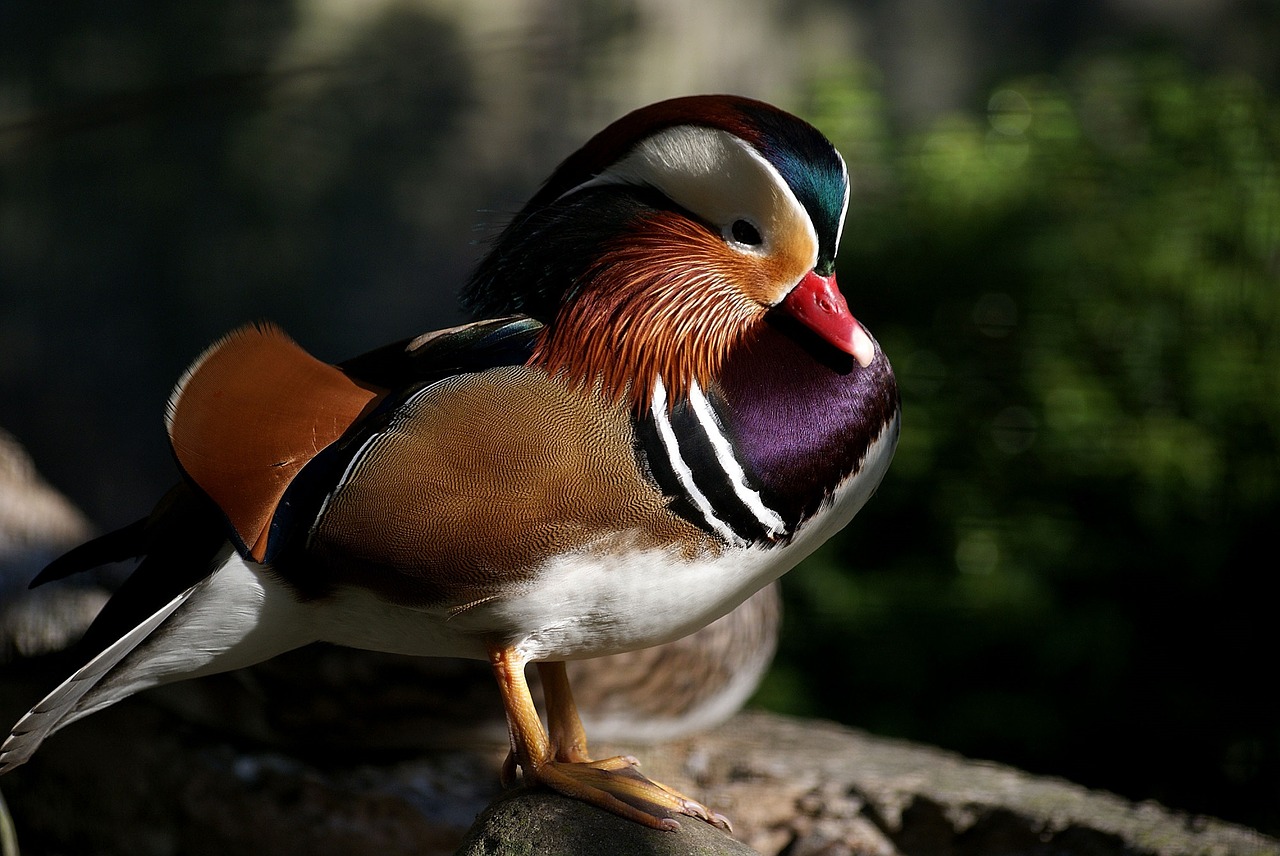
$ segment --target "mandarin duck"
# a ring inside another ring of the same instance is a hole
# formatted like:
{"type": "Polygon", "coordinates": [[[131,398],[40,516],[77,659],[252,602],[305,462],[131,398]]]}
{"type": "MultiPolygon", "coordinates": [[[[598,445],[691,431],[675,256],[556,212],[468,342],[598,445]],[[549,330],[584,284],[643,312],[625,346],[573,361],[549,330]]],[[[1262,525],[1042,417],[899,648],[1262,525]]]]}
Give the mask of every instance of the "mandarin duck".
{"type": "Polygon", "coordinates": [[[246,326],[208,348],[181,377],[167,405],[165,424],[182,479],[146,519],[77,547],[39,573],[33,585],[113,561],[142,558],[85,634],[86,663],[21,718],[0,750],[0,773],[25,762],[51,732],[139,691],[164,683],[244,667],[317,640],[374,651],[487,660],[499,686],[511,743],[502,781],[539,784],[657,829],[675,829],[679,815],[725,824],[711,809],[638,773],[633,756],[592,759],[566,676],[565,662],[653,646],[685,636],[730,612],[845,526],[876,489],[889,464],[899,431],[899,398],[890,365],[837,288],[834,266],[850,189],[845,163],[830,142],[808,123],[766,104],[734,96],[692,96],[661,102],[622,116],[563,162],[496,239],[464,288],[463,301],[484,320],[395,343],[335,366],[316,360],[273,325],[246,326]],[[524,667],[533,662],[544,686],[546,728],[530,696],[524,667]]]}

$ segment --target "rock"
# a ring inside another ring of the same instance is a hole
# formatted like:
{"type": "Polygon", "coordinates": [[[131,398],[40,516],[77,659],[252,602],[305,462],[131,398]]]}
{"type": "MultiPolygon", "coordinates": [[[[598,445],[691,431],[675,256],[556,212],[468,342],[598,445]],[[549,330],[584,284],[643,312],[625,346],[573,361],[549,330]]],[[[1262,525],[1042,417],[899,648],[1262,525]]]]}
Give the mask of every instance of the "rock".
{"type": "Polygon", "coordinates": [[[545,791],[519,790],[500,798],[479,817],[457,852],[457,856],[609,856],[640,853],[658,856],[757,856],[756,851],[706,823],[691,818],[682,820],[680,829],[674,832],[657,831],[622,819],[586,804],[545,791]]]}
{"type": "MultiPolygon", "coordinates": [[[[153,856],[282,852],[384,856],[488,853],[499,835],[492,812],[551,827],[537,834],[615,842],[617,818],[539,791],[499,792],[496,776],[506,749],[498,745],[412,755],[332,752],[323,744],[288,753],[191,726],[141,695],[75,724],[50,740],[30,763],[1,779],[26,856],[68,851],[153,856]],[[496,798],[495,807],[473,828],[474,819],[496,798]]],[[[876,737],[833,724],[748,711],[704,735],[642,749],[622,744],[594,746],[597,755],[638,751],[647,775],[683,791],[730,817],[735,839],[763,854],[796,856],[1028,854],[1152,854],[1156,856],[1280,856],[1280,842],[1248,829],[1102,793],[927,747],[876,737]]],[[[0,680],[0,716],[13,716],[30,688],[0,680]]],[[[684,821],[681,836],[703,823],[684,821]]]]}
{"type": "MultiPolygon", "coordinates": [[[[313,746],[305,758],[261,746],[227,743],[221,735],[189,725],[142,697],[130,699],[69,727],[49,740],[29,763],[0,778],[0,787],[9,803],[24,856],[90,852],[99,856],[214,856],[305,853],[309,856],[442,856],[453,852],[478,814],[501,793],[496,776],[503,752],[493,749],[438,752],[422,758],[327,756],[325,746],[313,746]]],[[[0,711],[8,721],[16,712],[10,681],[0,681],[0,711]]]]}
{"type": "MultiPolygon", "coordinates": [[[[735,836],[766,854],[943,854],[947,856],[1000,853],[1103,854],[1157,854],[1161,856],[1212,856],[1280,854],[1280,842],[1248,829],[1209,818],[1189,816],[1149,802],[1135,803],[1058,779],[1035,776],[995,763],[971,760],[934,748],[878,737],[831,723],[747,711],[706,736],[655,747],[642,756],[645,774],[692,795],[734,822],[735,836]]],[[[619,747],[599,747],[603,755],[619,747]]]]}

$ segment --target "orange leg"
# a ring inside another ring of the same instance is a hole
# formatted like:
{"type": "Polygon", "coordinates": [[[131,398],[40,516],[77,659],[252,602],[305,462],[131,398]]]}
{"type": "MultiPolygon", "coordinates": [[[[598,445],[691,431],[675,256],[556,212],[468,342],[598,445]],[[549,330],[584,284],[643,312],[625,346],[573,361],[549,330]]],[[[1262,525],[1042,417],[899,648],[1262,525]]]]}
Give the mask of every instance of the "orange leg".
{"type": "Polygon", "coordinates": [[[637,759],[625,755],[593,762],[588,755],[586,737],[573,701],[563,663],[538,663],[547,701],[550,736],[543,729],[529,692],[524,673],[525,660],[512,649],[494,646],[490,648],[490,660],[502,694],[508,722],[512,750],[503,772],[504,785],[514,780],[514,767],[518,765],[526,782],[537,783],[652,828],[670,830],[679,827],[672,814],[688,815],[727,828],[727,820],[699,803],[642,776],[635,769],[637,759]]]}
{"type": "MultiPolygon", "coordinates": [[[[588,752],[586,735],[577,712],[568,680],[566,668],[563,662],[538,662],[537,667],[542,683],[547,710],[547,718],[551,745],[556,760],[575,762],[587,762],[591,760],[588,752]]],[[[639,763],[633,759],[629,767],[639,763]]]]}

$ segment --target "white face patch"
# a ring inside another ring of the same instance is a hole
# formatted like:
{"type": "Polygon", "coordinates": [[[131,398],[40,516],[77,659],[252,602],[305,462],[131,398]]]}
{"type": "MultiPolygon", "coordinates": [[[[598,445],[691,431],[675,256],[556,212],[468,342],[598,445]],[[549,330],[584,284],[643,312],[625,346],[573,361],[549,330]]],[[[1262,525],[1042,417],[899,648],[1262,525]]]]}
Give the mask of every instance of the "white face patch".
{"type": "Polygon", "coordinates": [[[653,187],[718,230],[730,246],[743,253],[771,257],[781,250],[802,256],[807,270],[816,263],[818,247],[817,233],[808,214],[780,173],[749,144],[726,131],[696,126],[676,126],[646,138],[624,158],[569,193],[589,187],[611,184],[629,184],[653,187]],[[743,219],[759,234],[760,243],[746,242],[735,236],[734,223],[743,219]]]}

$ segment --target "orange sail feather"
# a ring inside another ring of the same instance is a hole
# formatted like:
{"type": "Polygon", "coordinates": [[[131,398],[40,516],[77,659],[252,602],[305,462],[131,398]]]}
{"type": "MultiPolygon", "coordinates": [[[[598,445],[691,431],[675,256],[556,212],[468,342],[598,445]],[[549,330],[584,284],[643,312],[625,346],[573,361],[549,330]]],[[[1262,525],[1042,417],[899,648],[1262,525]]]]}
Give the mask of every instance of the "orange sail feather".
{"type": "Polygon", "coordinates": [[[167,411],[168,434],[176,457],[185,474],[220,507],[253,560],[264,561],[272,516],[291,481],[315,455],[340,437],[384,392],[358,384],[339,369],[314,358],[273,325],[242,327],[213,345],[193,363],[172,394],[167,411]]]}

